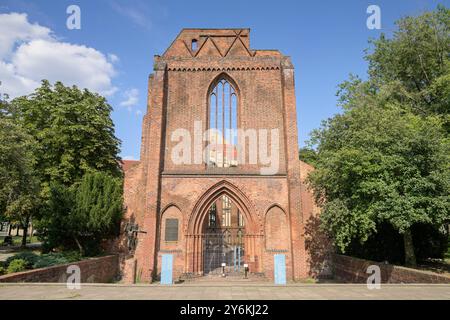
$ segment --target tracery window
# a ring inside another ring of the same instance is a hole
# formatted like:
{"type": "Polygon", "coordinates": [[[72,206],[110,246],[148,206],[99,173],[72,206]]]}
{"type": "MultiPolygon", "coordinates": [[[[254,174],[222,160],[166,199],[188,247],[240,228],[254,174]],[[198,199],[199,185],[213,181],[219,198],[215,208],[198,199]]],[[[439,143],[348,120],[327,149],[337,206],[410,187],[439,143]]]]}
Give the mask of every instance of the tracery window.
{"type": "Polygon", "coordinates": [[[241,212],[238,209],[238,226],[240,227],[244,227],[244,218],[241,212]]]}
{"type": "Polygon", "coordinates": [[[208,226],[211,227],[215,227],[216,225],[216,205],[217,204],[213,203],[210,208],[209,211],[209,221],[208,226]]]}
{"type": "Polygon", "coordinates": [[[209,95],[209,114],[210,144],[207,162],[208,166],[221,167],[232,167],[237,166],[237,96],[236,91],[232,84],[225,78],[221,78],[216,85],[211,91],[209,95]]]}
{"type": "Polygon", "coordinates": [[[224,195],[222,198],[222,226],[226,227],[230,227],[231,225],[231,208],[232,210],[231,202],[230,198],[224,195]]]}

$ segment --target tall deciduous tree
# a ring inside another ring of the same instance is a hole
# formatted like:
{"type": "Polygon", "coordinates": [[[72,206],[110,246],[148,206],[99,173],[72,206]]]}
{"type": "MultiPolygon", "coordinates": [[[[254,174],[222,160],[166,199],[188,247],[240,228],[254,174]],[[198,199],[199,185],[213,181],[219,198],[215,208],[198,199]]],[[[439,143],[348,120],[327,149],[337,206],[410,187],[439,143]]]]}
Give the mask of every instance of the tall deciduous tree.
{"type": "Polygon", "coordinates": [[[373,94],[379,94],[392,101],[398,102],[405,109],[422,116],[433,115],[438,115],[444,119],[444,126],[450,132],[450,10],[442,6],[438,6],[436,10],[417,17],[407,17],[397,21],[398,28],[391,39],[382,34],[379,39],[371,40],[371,47],[367,49],[365,59],[369,62],[368,80],[364,82],[357,77],[352,76],[340,86],[340,103],[347,109],[361,103],[360,98],[373,94]]]}
{"type": "Polygon", "coordinates": [[[0,116],[0,209],[9,221],[14,221],[19,223],[23,229],[22,245],[26,246],[28,227],[32,216],[38,212],[41,204],[39,179],[38,181],[34,167],[35,160],[33,152],[36,148],[36,144],[33,138],[29,135],[18,125],[14,122],[12,118],[2,113],[0,116]]]}
{"type": "Polygon", "coordinates": [[[87,90],[80,90],[76,86],[68,87],[57,81],[53,87],[45,79],[32,95],[15,98],[11,103],[11,109],[18,122],[36,139],[38,147],[35,153],[36,159],[36,167],[46,193],[48,193],[50,182],[57,182],[69,186],[80,180],[85,173],[94,170],[106,172],[114,176],[120,176],[121,172],[118,157],[120,142],[114,135],[114,126],[110,116],[112,109],[104,98],[87,90]]]}
{"type": "Polygon", "coordinates": [[[442,127],[442,120],[436,117],[423,118],[406,112],[394,105],[381,106],[377,103],[352,109],[327,121],[321,128],[312,134],[312,140],[318,144],[318,158],[315,171],[310,175],[310,180],[316,191],[317,198],[324,206],[321,218],[327,228],[335,238],[337,245],[343,252],[354,237],[364,242],[376,229],[377,223],[387,221],[404,236],[405,264],[415,265],[415,259],[411,233],[411,226],[417,223],[432,224],[438,226],[449,220],[449,196],[450,190],[449,157],[450,153],[449,142],[442,127]]]}
{"type": "Polygon", "coordinates": [[[450,10],[441,6],[435,11],[426,13],[418,17],[408,17],[398,21],[398,29],[390,40],[383,36],[372,42],[373,46],[366,57],[369,62],[369,79],[365,81],[353,76],[340,86],[339,100],[344,112],[324,122],[321,128],[313,132],[310,144],[317,146],[316,170],[310,175],[310,181],[315,189],[317,198],[323,205],[322,223],[332,233],[339,248],[344,251],[354,238],[364,242],[376,229],[379,223],[388,223],[404,236],[405,263],[413,266],[416,262],[411,227],[416,224],[426,224],[439,227],[450,221],[450,162],[449,158],[450,62],[450,10]]]}
{"type": "Polygon", "coordinates": [[[450,65],[449,61],[450,45],[450,10],[441,5],[434,11],[425,13],[417,17],[405,17],[397,22],[398,29],[394,33],[390,40],[383,35],[378,40],[372,40],[372,50],[368,50],[366,58],[369,63],[369,77],[376,87],[381,87],[386,84],[394,85],[396,92],[392,92],[392,97],[399,99],[406,105],[410,106],[413,112],[420,114],[443,114],[448,115],[450,111],[449,105],[450,99],[450,65]]]}

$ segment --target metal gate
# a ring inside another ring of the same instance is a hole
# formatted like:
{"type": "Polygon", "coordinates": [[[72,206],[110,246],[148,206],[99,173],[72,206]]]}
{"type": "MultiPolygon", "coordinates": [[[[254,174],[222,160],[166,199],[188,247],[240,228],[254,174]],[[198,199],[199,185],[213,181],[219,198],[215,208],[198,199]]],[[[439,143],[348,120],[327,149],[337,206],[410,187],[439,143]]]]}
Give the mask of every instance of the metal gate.
{"type": "Polygon", "coordinates": [[[226,274],[239,274],[244,272],[244,251],[243,238],[242,234],[233,235],[230,233],[209,233],[204,235],[203,241],[204,259],[204,275],[218,274],[222,274],[222,263],[226,263],[225,270],[226,274]]]}

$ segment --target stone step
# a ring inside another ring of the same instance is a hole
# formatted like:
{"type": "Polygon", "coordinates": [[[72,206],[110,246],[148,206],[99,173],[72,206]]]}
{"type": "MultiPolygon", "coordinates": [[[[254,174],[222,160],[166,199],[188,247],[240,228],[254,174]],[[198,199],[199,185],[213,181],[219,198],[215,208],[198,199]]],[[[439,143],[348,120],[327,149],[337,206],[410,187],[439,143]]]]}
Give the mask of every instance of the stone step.
{"type": "Polygon", "coordinates": [[[224,283],[229,282],[241,282],[245,283],[258,282],[269,282],[270,280],[262,275],[256,274],[249,274],[246,279],[243,274],[235,274],[229,275],[223,277],[220,275],[214,275],[196,276],[180,277],[181,282],[198,283],[209,283],[207,282],[215,283],[220,282],[224,283]]]}

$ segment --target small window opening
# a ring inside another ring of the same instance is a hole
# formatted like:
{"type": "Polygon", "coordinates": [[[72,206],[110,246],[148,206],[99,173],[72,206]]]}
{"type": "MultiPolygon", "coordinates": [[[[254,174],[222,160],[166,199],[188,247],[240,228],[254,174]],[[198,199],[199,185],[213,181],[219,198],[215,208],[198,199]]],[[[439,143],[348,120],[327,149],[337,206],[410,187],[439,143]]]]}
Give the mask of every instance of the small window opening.
{"type": "Polygon", "coordinates": [[[196,51],[197,49],[197,44],[198,46],[197,41],[196,39],[192,39],[191,44],[191,49],[192,51],[196,51]]]}

